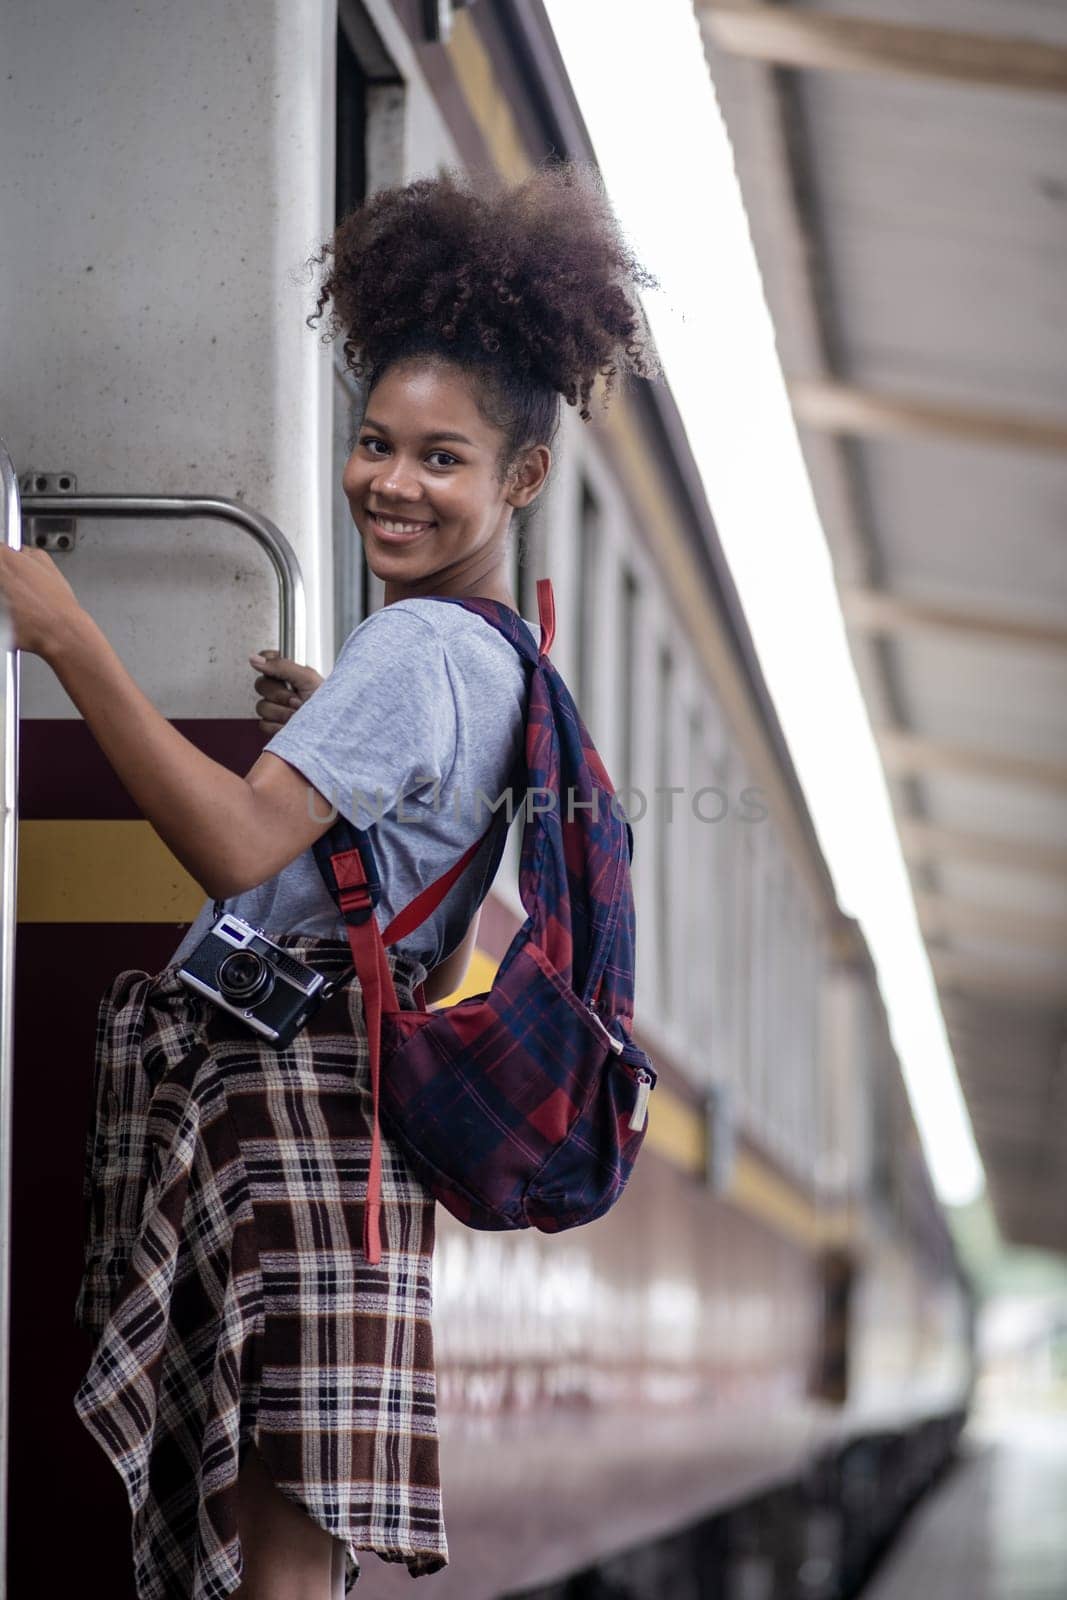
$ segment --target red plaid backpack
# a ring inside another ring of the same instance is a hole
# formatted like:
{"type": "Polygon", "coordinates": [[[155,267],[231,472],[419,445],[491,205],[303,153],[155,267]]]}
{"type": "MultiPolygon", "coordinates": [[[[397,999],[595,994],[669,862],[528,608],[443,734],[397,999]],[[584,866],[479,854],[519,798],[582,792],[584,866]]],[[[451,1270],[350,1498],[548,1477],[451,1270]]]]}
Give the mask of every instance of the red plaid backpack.
{"type": "Polygon", "coordinates": [[[519,888],[526,917],[499,965],[490,990],[436,1010],[426,1010],[423,989],[415,991],[420,1010],[400,1010],[384,950],[414,930],[430,915],[482,845],[485,834],[381,931],[372,912],[382,893],[368,833],[341,819],[313,847],[320,870],[343,916],[364,998],[374,1113],[363,1248],[369,1263],[380,1260],[381,1162],[379,1116],[437,1200],[461,1222],[484,1231],[534,1226],[548,1234],[590,1222],[612,1208],[626,1185],[646,1130],[648,1095],[658,1076],[649,1056],[633,1042],[635,915],[630,870],[634,840],[629,822],[610,803],[615,791],[566,686],[548,656],[556,629],[551,580],[536,583],[542,642],[536,648],[524,621],[504,603],[484,598],[434,597],[476,611],[512,643],[531,668],[525,742],[526,788],[519,888]]]}

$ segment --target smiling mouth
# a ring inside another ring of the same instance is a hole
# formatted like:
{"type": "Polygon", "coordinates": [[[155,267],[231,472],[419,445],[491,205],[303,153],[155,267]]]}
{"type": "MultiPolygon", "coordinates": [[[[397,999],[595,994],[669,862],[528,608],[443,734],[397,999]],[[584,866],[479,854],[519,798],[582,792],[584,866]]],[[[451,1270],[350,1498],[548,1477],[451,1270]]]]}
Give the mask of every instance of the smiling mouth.
{"type": "Polygon", "coordinates": [[[389,541],[401,542],[415,538],[437,524],[431,521],[417,521],[382,516],[372,511],[369,515],[379,538],[389,541]]]}

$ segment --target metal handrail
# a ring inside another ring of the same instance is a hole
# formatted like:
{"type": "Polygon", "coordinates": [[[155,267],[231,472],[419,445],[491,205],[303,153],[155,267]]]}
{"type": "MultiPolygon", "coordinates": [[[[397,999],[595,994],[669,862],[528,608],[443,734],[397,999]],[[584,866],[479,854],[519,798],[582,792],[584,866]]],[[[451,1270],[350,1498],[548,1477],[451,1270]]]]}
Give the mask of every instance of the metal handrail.
{"type": "MultiPolygon", "coordinates": [[[[0,809],[0,1600],[6,1595],[10,1347],[11,1184],[13,1153],[12,1119],[14,1063],[13,1036],[17,882],[19,651],[12,647],[3,649],[0,770],[3,787],[0,809]]],[[[22,494],[9,451],[0,438],[0,476],[3,496],[4,540],[13,550],[21,547],[22,517],[35,516],[174,519],[199,517],[225,520],[251,534],[270,559],[279,584],[279,649],[284,656],[302,660],[306,647],[306,603],[302,576],[294,550],[274,523],[241,503],[221,497],[81,494],[22,494]]]]}
{"type": "Polygon", "coordinates": [[[181,519],[201,517],[231,522],[247,531],[268,555],[279,582],[279,650],[284,657],[301,660],[306,648],[306,608],[302,576],[295,552],[275,523],[240,502],[222,497],[196,496],[78,494],[22,494],[22,515],[70,517],[181,519]]]}
{"type": "MultiPolygon", "coordinates": [[[[11,644],[3,650],[0,750],[0,1022],[0,1593],[6,1593],[10,1350],[11,1187],[13,1151],[12,1123],[14,1062],[14,956],[16,932],[19,654],[11,644]]],[[[4,543],[15,550],[21,546],[20,490],[12,461],[4,441],[0,438],[0,491],[3,497],[4,543]]]]}

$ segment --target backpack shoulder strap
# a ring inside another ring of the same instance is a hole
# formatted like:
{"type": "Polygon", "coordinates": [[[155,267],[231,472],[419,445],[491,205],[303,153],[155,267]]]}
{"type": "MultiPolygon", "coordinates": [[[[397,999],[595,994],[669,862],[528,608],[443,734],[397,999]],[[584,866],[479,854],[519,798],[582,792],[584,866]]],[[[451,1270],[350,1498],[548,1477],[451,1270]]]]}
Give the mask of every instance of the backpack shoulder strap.
{"type": "MultiPolygon", "coordinates": [[[[343,918],[350,909],[373,910],[381,898],[381,883],[369,830],[356,829],[345,817],[341,817],[313,844],[312,851],[321,876],[343,918]],[[346,905],[347,890],[358,889],[357,906],[346,905]],[[351,859],[358,855],[362,871],[351,859]]],[[[481,836],[473,842],[445,873],[424,889],[397,914],[382,932],[383,944],[390,945],[396,943],[420,926],[436,909],[487,839],[495,820],[494,816],[481,836]]]]}
{"type": "Polygon", "coordinates": [[[535,645],[525,621],[517,612],[502,602],[485,597],[437,596],[426,597],[445,603],[458,605],[480,615],[509,641],[529,663],[535,666],[548,655],[555,635],[555,613],[551,579],[537,579],[538,612],[541,629],[540,645],[535,645]]]}

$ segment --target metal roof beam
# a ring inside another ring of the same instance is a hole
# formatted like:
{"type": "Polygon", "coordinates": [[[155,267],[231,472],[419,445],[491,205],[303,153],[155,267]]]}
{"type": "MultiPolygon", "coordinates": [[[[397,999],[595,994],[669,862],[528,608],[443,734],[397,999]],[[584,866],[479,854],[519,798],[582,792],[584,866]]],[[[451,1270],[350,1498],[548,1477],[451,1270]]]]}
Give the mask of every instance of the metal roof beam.
{"type": "MultiPolygon", "coordinates": [[[[1018,1075],[1013,1073],[1006,1091],[983,1098],[975,1097],[968,1081],[967,1103],[980,1144],[994,1138],[999,1148],[1019,1144],[1030,1151],[1045,1151],[1050,1157],[1055,1151],[1058,1166],[1063,1158],[1059,1151],[1059,1135],[1056,1131],[1043,1138],[1040,1129],[1035,1133],[1035,1101],[1040,1102],[1042,1084],[1019,1083],[1018,1075]]],[[[999,1068],[1003,1079],[1003,1060],[999,1068]]]]}
{"type": "Polygon", "coordinates": [[[1061,1007],[1067,1004],[1067,980],[1061,972],[1042,973],[992,965],[987,961],[979,961],[953,953],[930,951],[930,958],[933,974],[939,986],[973,991],[985,998],[994,996],[1043,1003],[1061,1007]]]}
{"type": "Polygon", "coordinates": [[[711,44],[733,54],[778,65],[805,69],[875,73],[1058,94],[1067,93],[1067,48],[1018,37],[990,35],[880,21],[760,3],[740,3],[736,0],[695,0],[711,44]]]}
{"type": "Polygon", "coordinates": [[[1060,950],[1067,956],[1067,918],[1041,916],[1000,905],[961,902],[940,894],[918,891],[914,897],[919,919],[925,933],[935,936],[945,933],[957,933],[967,935],[1001,937],[1014,943],[1045,945],[1060,950]]]}
{"type": "Polygon", "coordinates": [[[987,641],[1042,649],[1067,650],[1067,627],[1046,623],[904,599],[883,591],[866,588],[843,588],[840,593],[842,607],[848,627],[867,633],[934,632],[977,636],[987,641]]]}
{"type": "Polygon", "coordinates": [[[1067,454],[1067,421],[954,405],[946,405],[916,397],[895,396],[836,381],[797,379],[788,382],[794,413],[801,424],[832,433],[873,437],[896,436],[929,438],[932,434],[972,443],[1067,454]]]}
{"type": "Polygon", "coordinates": [[[962,746],[893,729],[880,729],[876,734],[886,771],[895,774],[911,774],[931,771],[1067,789],[1067,764],[1006,754],[995,751],[962,746]]]}
{"type": "Polygon", "coordinates": [[[951,857],[1047,875],[1067,875],[1067,849],[1045,844],[1029,838],[1010,838],[976,834],[908,817],[899,817],[898,828],[905,856],[913,860],[951,857]]]}

